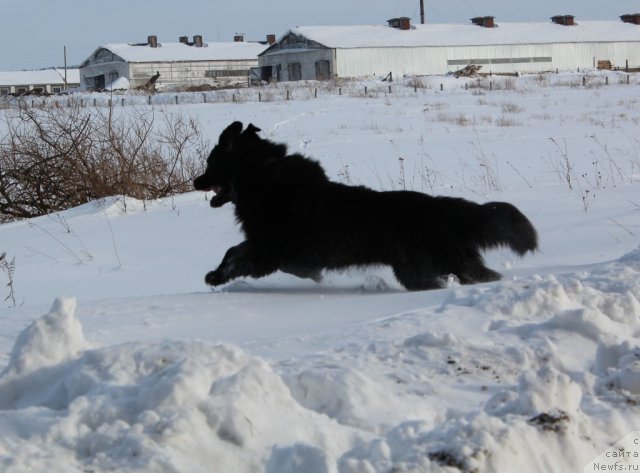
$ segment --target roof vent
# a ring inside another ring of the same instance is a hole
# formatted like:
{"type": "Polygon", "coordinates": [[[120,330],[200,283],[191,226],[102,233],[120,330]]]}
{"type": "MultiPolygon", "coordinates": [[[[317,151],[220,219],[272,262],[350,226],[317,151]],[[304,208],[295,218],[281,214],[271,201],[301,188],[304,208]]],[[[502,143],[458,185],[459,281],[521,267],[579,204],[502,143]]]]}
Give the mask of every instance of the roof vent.
{"type": "Polygon", "coordinates": [[[638,25],[640,25],[640,13],[636,13],[632,14],[627,14],[623,15],[620,17],[622,21],[626,23],[630,23],[638,25]]]}
{"type": "Polygon", "coordinates": [[[558,15],[551,17],[552,22],[556,24],[568,26],[572,26],[575,25],[574,19],[575,17],[571,15],[558,15]]]}
{"type": "Polygon", "coordinates": [[[147,44],[152,48],[156,48],[158,47],[158,43],[157,36],[155,35],[149,35],[147,39],[147,44]]]}
{"type": "Polygon", "coordinates": [[[187,45],[189,45],[189,40],[188,36],[180,36],[179,39],[179,43],[187,45]]]}
{"type": "Polygon", "coordinates": [[[271,45],[275,44],[276,40],[276,35],[274,34],[267,34],[266,36],[266,40],[269,45],[271,45]]]}
{"type": "Polygon", "coordinates": [[[244,33],[236,33],[234,36],[234,42],[244,42],[244,33]]]}
{"type": "Polygon", "coordinates": [[[488,28],[493,28],[496,26],[494,22],[495,17],[491,16],[485,16],[483,17],[475,17],[471,19],[472,23],[476,25],[488,28]]]}
{"type": "Polygon", "coordinates": [[[194,35],[193,38],[193,46],[198,47],[203,47],[204,44],[202,35],[194,35]]]}
{"type": "Polygon", "coordinates": [[[388,20],[388,25],[391,27],[396,28],[402,30],[409,30],[411,29],[411,25],[410,18],[406,17],[398,17],[400,18],[395,18],[388,20]]]}

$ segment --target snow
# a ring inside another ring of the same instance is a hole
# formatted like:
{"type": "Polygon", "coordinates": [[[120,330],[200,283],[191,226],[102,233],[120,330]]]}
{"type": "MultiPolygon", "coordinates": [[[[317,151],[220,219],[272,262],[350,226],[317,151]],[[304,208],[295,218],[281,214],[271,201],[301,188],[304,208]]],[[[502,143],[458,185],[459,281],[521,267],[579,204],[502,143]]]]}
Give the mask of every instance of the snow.
{"type": "Polygon", "coordinates": [[[107,49],[128,62],[156,62],[179,61],[201,61],[224,60],[257,60],[258,55],[267,47],[263,44],[254,42],[209,42],[200,47],[191,46],[181,43],[159,43],[158,47],[154,48],[144,45],[134,45],[123,43],[112,43],[104,45],[97,49],[107,49]]]}
{"type": "MultiPolygon", "coordinates": [[[[261,127],[264,135],[321,161],[333,179],[380,188],[410,188],[431,193],[462,196],[476,201],[503,200],[514,203],[535,223],[541,237],[541,251],[521,259],[503,250],[487,254],[488,264],[504,273],[500,282],[421,292],[404,292],[388,268],[363,268],[325,274],[321,284],[280,273],[261,279],[236,281],[211,292],[202,278],[241,237],[230,206],[211,210],[207,194],[193,192],[147,203],[116,196],[52,215],[0,225],[0,250],[16,260],[13,281],[17,307],[5,300],[0,311],[0,470],[4,472],[45,471],[199,472],[384,473],[391,471],[535,472],[600,471],[602,465],[637,465],[640,413],[640,227],[638,193],[640,103],[622,77],[609,72],[609,86],[604,86],[604,74],[590,73],[586,88],[578,75],[525,76],[517,79],[493,78],[494,90],[446,77],[426,78],[417,92],[396,82],[393,94],[369,81],[369,97],[322,93],[317,99],[181,105],[166,109],[195,116],[214,143],[220,131],[235,118],[261,127]]],[[[6,294],[6,273],[0,271],[1,295],[6,294]]]]}
{"type": "Polygon", "coordinates": [[[402,30],[384,25],[322,26],[299,26],[291,29],[290,32],[307,38],[330,48],[395,47],[495,45],[597,42],[640,42],[640,28],[636,25],[619,21],[578,21],[572,26],[558,25],[550,21],[545,23],[540,22],[514,23],[497,21],[495,28],[487,28],[471,24],[437,24],[413,25],[410,30],[402,30]]]}
{"type": "MultiPolygon", "coordinates": [[[[29,71],[0,71],[0,86],[38,85],[51,84],[64,84],[65,73],[64,69],[56,69],[52,69],[29,71]]],[[[67,83],[76,84],[80,82],[79,75],[79,69],[67,69],[67,83]]]]}

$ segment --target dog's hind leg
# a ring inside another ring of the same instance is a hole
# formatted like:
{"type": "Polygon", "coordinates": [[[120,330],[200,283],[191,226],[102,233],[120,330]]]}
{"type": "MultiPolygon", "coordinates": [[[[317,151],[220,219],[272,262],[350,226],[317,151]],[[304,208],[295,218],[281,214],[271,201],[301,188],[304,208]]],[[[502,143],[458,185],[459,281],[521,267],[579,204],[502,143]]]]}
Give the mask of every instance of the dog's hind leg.
{"type": "Polygon", "coordinates": [[[239,277],[250,276],[256,278],[262,277],[275,272],[278,268],[278,264],[276,260],[268,255],[268,253],[261,250],[246,240],[238,245],[228,249],[221,263],[215,270],[208,273],[205,277],[205,282],[210,285],[215,286],[224,284],[231,280],[239,277]]]}
{"type": "Polygon", "coordinates": [[[478,254],[473,255],[469,254],[464,260],[460,267],[453,271],[460,281],[461,284],[472,284],[486,282],[498,281],[502,279],[502,275],[496,271],[488,268],[484,265],[484,259],[478,254]]]}
{"type": "Polygon", "coordinates": [[[433,273],[423,267],[421,267],[414,262],[413,264],[396,264],[392,265],[394,273],[399,282],[408,290],[413,291],[422,290],[437,289],[443,287],[443,278],[439,275],[433,273]]]}

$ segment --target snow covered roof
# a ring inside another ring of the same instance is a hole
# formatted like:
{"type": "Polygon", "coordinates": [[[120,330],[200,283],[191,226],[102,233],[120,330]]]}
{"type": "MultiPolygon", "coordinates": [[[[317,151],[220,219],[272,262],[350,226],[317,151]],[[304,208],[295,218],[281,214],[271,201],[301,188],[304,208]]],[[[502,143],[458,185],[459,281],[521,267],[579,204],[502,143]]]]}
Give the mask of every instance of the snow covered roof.
{"type": "Polygon", "coordinates": [[[615,42],[640,41],[640,26],[618,21],[579,21],[573,26],[559,25],[551,22],[519,23],[507,23],[497,22],[496,28],[487,28],[471,24],[437,24],[415,25],[409,30],[402,30],[384,25],[334,26],[302,26],[293,28],[288,32],[303,36],[330,48],[399,47],[489,45],[504,44],[535,44],[577,42],[615,42]]]}
{"type": "MultiPolygon", "coordinates": [[[[58,84],[64,84],[64,79],[65,73],[63,69],[53,69],[30,71],[18,71],[0,72],[0,86],[31,85],[58,84]]],[[[69,84],[80,83],[79,73],[79,69],[67,69],[67,81],[69,84]]]]}
{"type": "Polygon", "coordinates": [[[191,46],[183,43],[158,43],[158,47],[154,48],[147,45],[113,44],[107,44],[98,49],[107,49],[128,62],[167,62],[190,61],[233,60],[257,60],[257,56],[267,47],[263,44],[250,42],[212,42],[200,47],[191,46]]]}

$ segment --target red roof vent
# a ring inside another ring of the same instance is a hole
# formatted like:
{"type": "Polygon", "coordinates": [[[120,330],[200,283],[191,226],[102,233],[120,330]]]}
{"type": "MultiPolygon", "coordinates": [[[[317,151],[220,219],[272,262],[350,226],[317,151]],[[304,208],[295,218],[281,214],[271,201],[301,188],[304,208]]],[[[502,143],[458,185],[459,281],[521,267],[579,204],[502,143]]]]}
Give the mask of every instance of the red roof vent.
{"type": "Polygon", "coordinates": [[[626,23],[630,23],[638,25],[640,25],[640,13],[636,13],[632,14],[627,14],[623,15],[620,17],[622,21],[626,23]]]}
{"type": "Polygon", "coordinates": [[[552,17],[551,18],[552,22],[556,24],[568,26],[572,26],[575,25],[574,16],[572,15],[557,15],[552,17]]]}
{"type": "Polygon", "coordinates": [[[401,17],[399,18],[395,18],[388,20],[388,23],[391,27],[403,30],[409,30],[411,29],[411,25],[410,18],[406,17],[401,17]]]}
{"type": "Polygon", "coordinates": [[[476,17],[471,19],[472,23],[476,25],[488,28],[493,28],[496,26],[494,22],[495,17],[491,16],[485,16],[483,17],[476,17]]]}

